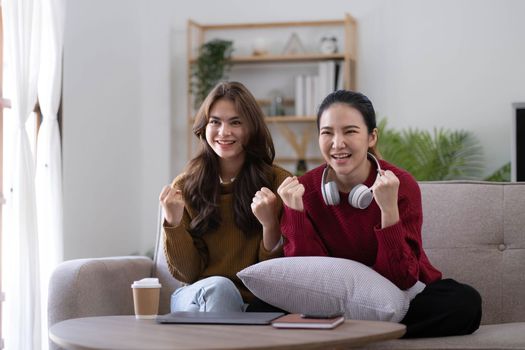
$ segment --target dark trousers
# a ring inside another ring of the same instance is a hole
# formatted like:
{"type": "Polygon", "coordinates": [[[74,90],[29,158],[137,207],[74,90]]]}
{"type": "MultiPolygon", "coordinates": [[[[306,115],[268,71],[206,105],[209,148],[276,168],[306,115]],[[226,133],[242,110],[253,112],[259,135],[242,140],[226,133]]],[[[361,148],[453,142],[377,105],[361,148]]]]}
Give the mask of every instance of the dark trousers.
{"type": "Polygon", "coordinates": [[[408,312],[401,323],[407,325],[407,331],[403,338],[439,337],[444,336],[462,335],[471,334],[479,328],[482,313],[481,304],[481,296],[475,289],[468,285],[459,283],[452,279],[443,279],[427,285],[425,289],[411,301],[408,312]]]}
{"type": "Polygon", "coordinates": [[[269,304],[256,297],[254,297],[254,298],[247,307],[246,312],[280,312],[287,313],[287,312],[269,304]]]}

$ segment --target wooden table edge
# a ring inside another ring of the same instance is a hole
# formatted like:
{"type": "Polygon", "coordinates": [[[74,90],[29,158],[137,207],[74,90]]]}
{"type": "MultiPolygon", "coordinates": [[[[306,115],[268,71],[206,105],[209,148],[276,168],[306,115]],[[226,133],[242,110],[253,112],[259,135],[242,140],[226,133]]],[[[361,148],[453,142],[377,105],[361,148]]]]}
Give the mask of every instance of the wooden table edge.
{"type": "MultiPolygon", "coordinates": [[[[398,339],[404,335],[406,331],[406,327],[398,323],[391,323],[400,327],[380,334],[375,334],[363,337],[359,339],[353,339],[350,345],[348,339],[322,340],[318,342],[307,341],[303,343],[289,344],[270,344],[262,346],[248,347],[236,347],[235,350],[241,350],[245,349],[254,350],[294,350],[303,349],[307,350],[326,349],[327,347],[338,348],[338,347],[351,348],[358,347],[369,344],[382,341],[398,339]]],[[[68,319],[56,323],[49,328],[49,339],[53,341],[59,347],[70,350],[96,350],[99,348],[88,347],[78,344],[72,341],[66,341],[53,334],[53,328],[63,322],[74,320],[75,319],[68,319]]],[[[387,322],[375,321],[347,320],[343,324],[359,323],[382,324],[387,322]]],[[[95,316],[76,318],[77,319],[82,319],[103,317],[122,318],[134,318],[134,316],[124,315],[117,315],[113,316],[95,316]]],[[[300,329],[274,329],[279,332],[296,331],[300,329]]],[[[329,332],[333,330],[329,329],[310,329],[309,330],[316,331],[329,332]]],[[[267,327],[272,328],[270,325],[251,325],[250,327],[267,327]]],[[[213,350],[225,350],[230,348],[224,348],[218,347],[213,350]]],[[[236,325],[209,325],[212,326],[232,326],[236,327],[236,325]]],[[[191,326],[191,324],[187,324],[184,326],[191,326]]],[[[197,326],[204,326],[203,323],[197,326]]],[[[302,329],[303,331],[309,329],[302,329]]]]}

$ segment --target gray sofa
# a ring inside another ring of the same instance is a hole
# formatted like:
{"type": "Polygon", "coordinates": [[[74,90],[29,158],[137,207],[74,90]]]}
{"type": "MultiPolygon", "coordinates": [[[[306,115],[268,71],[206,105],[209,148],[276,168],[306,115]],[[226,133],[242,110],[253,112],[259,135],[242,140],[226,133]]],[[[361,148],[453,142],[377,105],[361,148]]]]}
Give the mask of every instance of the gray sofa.
{"type": "MultiPolygon", "coordinates": [[[[444,277],[450,277],[474,286],[483,297],[483,315],[481,328],[471,336],[386,341],[369,345],[367,349],[525,349],[525,183],[462,182],[431,182],[421,183],[424,215],[423,233],[424,247],[432,263],[443,272],[444,277]]],[[[180,284],[168,272],[162,248],[158,244],[155,262],[145,257],[123,257],[73,260],[62,263],[54,272],[50,282],[48,314],[50,326],[62,320],[73,318],[100,315],[120,315],[133,314],[133,304],[130,286],[133,281],[153,275],[158,276],[162,284],[160,313],[169,313],[169,296],[180,284]]],[[[51,349],[57,348],[51,343],[51,349]]]]}

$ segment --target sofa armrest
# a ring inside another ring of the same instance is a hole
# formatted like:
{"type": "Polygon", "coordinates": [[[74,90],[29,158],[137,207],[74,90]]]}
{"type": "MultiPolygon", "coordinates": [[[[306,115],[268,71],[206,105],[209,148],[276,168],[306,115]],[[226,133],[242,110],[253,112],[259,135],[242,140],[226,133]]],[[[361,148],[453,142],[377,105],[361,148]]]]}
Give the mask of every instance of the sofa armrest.
{"type": "Polygon", "coordinates": [[[117,315],[130,315],[134,313],[131,285],[133,281],[152,276],[153,261],[146,257],[133,256],[121,257],[69,260],[62,263],[55,269],[51,277],[49,285],[48,310],[48,323],[49,327],[56,323],[67,319],[92,316],[117,315]]]}

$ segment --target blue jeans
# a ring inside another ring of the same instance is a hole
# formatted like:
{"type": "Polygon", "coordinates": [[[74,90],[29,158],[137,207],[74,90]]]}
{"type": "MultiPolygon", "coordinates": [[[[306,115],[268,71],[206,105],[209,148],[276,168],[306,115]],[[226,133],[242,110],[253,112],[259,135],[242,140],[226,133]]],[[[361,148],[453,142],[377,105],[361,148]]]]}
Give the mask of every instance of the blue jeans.
{"type": "Polygon", "coordinates": [[[171,312],[182,311],[220,312],[223,311],[234,311],[241,312],[245,310],[245,306],[243,300],[239,291],[233,282],[227,278],[219,276],[213,276],[201,280],[189,285],[178,288],[171,296],[171,312]]]}

